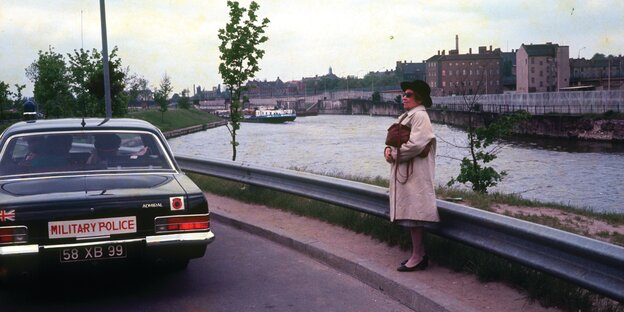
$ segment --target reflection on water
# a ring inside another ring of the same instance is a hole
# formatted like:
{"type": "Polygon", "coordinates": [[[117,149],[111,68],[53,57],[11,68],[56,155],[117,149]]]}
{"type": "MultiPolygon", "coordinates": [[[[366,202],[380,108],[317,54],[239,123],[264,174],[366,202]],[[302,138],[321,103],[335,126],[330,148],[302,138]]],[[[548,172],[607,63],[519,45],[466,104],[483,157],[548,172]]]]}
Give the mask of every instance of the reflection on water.
{"type": "Polygon", "coordinates": [[[615,153],[624,154],[624,142],[604,142],[596,141],[572,140],[557,138],[524,137],[517,137],[507,141],[510,143],[520,147],[524,147],[549,150],[572,153],[609,153],[607,154],[615,153]]]}
{"type": "MultiPolygon", "coordinates": [[[[568,204],[600,211],[624,212],[622,201],[624,195],[624,153],[622,145],[593,142],[567,142],[563,140],[533,139],[522,138],[508,141],[492,165],[498,171],[505,170],[509,175],[493,190],[508,193],[517,193],[526,198],[568,204]]],[[[321,116],[297,118],[295,122],[275,125],[246,123],[242,125],[237,137],[240,144],[237,150],[237,162],[245,162],[257,165],[299,169],[324,174],[343,174],[367,177],[388,177],[390,168],[383,158],[384,141],[387,128],[395,119],[386,117],[321,115],[321,116]]],[[[462,130],[444,125],[434,124],[434,130],[438,138],[438,146],[436,164],[436,180],[438,184],[444,184],[459,173],[459,159],[467,156],[466,135],[462,130]]],[[[169,140],[175,153],[203,157],[230,159],[232,151],[229,133],[225,126],[169,140]]]]}

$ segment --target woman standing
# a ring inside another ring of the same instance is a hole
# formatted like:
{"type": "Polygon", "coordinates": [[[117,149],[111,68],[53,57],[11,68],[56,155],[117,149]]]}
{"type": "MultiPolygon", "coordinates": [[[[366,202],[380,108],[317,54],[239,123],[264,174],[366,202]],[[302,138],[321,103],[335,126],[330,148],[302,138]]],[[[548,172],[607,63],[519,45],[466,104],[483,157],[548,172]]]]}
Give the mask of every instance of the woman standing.
{"type": "Polygon", "coordinates": [[[436,147],[436,141],[426,108],[432,105],[430,94],[431,89],[427,83],[421,80],[401,82],[401,87],[403,91],[402,102],[406,112],[399,117],[399,123],[410,128],[409,140],[398,147],[387,146],[384,151],[385,160],[391,164],[390,186],[389,190],[390,204],[390,220],[410,229],[413,248],[410,258],[403,262],[397,270],[403,272],[423,270],[428,266],[428,258],[425,252],[423,241],[423,228],[425,224],[439,221],[437,209],[434,185],[434,178],[436,147]]]}

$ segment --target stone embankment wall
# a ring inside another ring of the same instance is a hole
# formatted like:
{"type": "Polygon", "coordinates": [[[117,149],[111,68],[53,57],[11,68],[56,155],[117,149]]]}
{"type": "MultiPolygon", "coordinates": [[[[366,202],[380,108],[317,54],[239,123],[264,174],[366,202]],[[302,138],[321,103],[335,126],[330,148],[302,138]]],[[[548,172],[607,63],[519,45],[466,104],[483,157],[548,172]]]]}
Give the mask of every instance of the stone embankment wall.
{"type": "MultiPolygon", "coordinates": [[[[624,142],[624,120],[614,119],[590,119],[580,116],[552,115],[538,115],[533,117],[528,121],[524,122],[517,127],[514,132],[518,134],[558,138],[624,142]]],[[[499,116],[495,113],[478,113],[458,112],[430,109],[428,112],[432,122],[452,125],[460,127],[467,127],[471,118],[476,125],[482,125],[487,122],[494,120],[499,116]]]]}
{"type": "Polygon", "coordinates": [[[167,139],[177,137],[191,133],[198,132],[208,129],[214,128],[220,126],[226,125],[227,121],[225,120],[221,120],[223,121],[218,121],[210,123],[199,125],[184,128],[180,129],[176,129],[171,131],[164,132],[163,134],[167,139]]]}

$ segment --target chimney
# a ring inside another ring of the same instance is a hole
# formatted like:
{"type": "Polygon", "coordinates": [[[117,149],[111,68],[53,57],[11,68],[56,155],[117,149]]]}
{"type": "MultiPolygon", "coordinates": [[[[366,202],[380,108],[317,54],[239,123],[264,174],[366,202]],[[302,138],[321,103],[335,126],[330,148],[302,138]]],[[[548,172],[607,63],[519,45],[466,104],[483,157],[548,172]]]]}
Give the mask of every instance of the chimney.
{"type": "Polygon", "coordinates": [[[442,55],[445,55],[445,50],[442,50],[442,55]]]}
{"type": "Polygon", "coordinates": [[[437,53],[437,55],[440,55],[440,50],[438,50],[437,53]]]}
{"type": "Polygon", "coordinates": [[[472,54],[472,48],[469,48],[469,54],[472,54]]]}
{"type": "Polygon", "coordinates": [[[459,50],[458,41],[459,39],[457,34],[456,33],[455,42],[456,40],[455,44],[456,42],[456,46],[455,48],[457,49],[455,49],[459,55],[459,50]]]}
{"type": "Polygon", "coordinates": [[[489,46],[489,50],[491,53],[492,49],[492,45],[489,46]]]}

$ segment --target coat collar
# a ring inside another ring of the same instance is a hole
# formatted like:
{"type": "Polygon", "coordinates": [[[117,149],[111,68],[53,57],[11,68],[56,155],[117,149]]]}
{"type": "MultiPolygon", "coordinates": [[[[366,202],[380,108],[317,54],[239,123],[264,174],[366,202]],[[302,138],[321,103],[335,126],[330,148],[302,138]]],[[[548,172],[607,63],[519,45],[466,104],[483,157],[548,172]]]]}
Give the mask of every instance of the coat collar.
{"type": "Polygon", "coordinates": [[[405,113],[403,113],[408,115],[405,117],[409,117],[416,113],[418,111],[426,111],[426,108],[422,105],[418,105],[405,113]]]}

